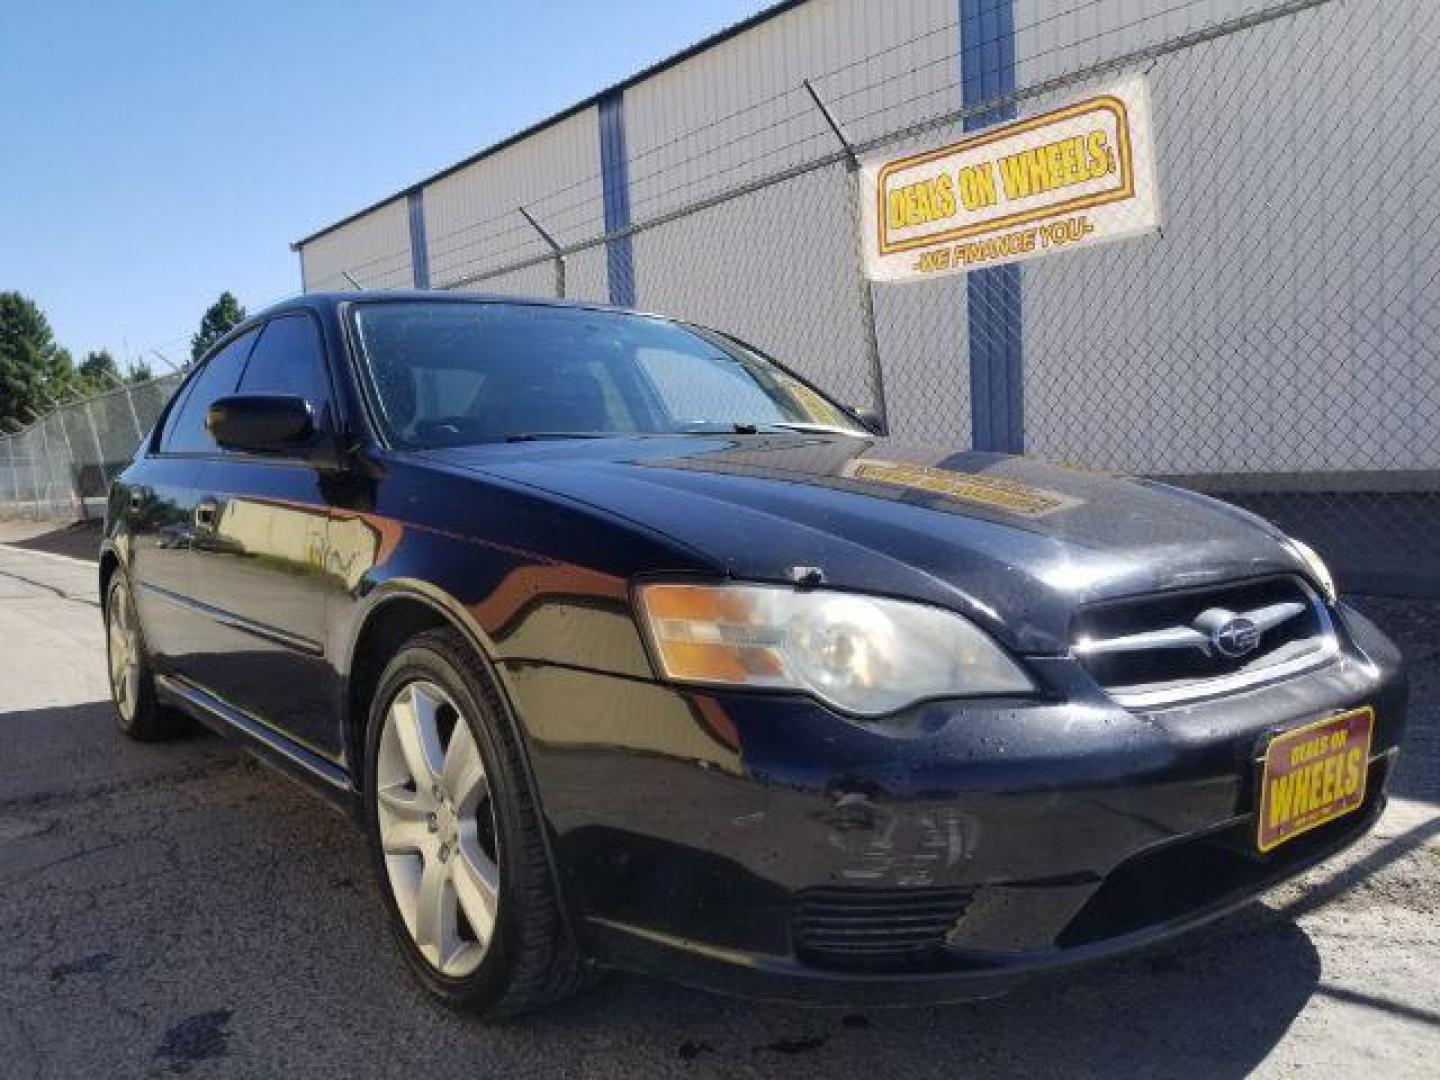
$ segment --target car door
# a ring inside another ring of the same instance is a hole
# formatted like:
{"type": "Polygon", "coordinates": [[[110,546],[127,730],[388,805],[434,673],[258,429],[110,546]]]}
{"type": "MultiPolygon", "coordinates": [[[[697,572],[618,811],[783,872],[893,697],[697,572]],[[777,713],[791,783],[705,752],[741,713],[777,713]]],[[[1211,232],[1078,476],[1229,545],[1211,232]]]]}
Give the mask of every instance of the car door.
{"type": "MultiPolygon", "coordinates": [[[[212,643],[202,678],[206,688],[229,704],[325,756],[338,757],[340,750],[336,724],[339,682],[326,657],[327,612],[335,582],[326,572],[328,503],[321,470],[300,457],[226,453],[215,459],[206,477],[208,490],[199,510],[204,524],[196,531],[193,548],[197,592],[212,621],[205,637],[212,643]]],[[[265,324],[241,374],[236,393],[294,395],[309,401],[318,429],[330,426],[332,394],[318,321],[306,311],[275,317],[265,324]]]]}
{"type": "Polygon", "coordinates": [[[203,667],[210,644],[205,634],[211,620],[200,610],[191,558],[196,529],[203,526],[203,503],[208,490],[208,471],[218,450],[205,427],[205,412],[213,400],[233,392],[258,333],[251,329],[220,349],[186,382],[168,413],[154,452],[147,453],[128,474],[128,519],[133,539],[129,564],[137,607],[148,650],[158,670],[194,681],[203,667]]]}

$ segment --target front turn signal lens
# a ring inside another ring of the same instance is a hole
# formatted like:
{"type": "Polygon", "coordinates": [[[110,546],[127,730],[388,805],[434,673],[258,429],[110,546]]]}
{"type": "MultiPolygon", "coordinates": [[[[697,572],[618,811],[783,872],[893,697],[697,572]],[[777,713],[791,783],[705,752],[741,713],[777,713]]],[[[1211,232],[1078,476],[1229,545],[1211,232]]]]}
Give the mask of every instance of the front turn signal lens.
{"type": "Polygon", "coordinates": [[[866,716],[882,715],[922,700],[943,697],[1033,693],[1034,684],[1016,662],[982,630],[958,614],[922,604],[827,590],[799,590],[783,586],[650,583],[637,589],[640,612],[663,677],[675,682],[805,692],[845,712],[866,716]]]}

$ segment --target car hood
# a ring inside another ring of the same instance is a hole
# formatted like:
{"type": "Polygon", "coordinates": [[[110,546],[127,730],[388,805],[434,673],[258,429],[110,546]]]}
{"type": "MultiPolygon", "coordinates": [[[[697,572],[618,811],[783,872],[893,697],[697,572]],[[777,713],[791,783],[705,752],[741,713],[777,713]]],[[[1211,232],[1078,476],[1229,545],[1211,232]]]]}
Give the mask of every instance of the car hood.
{"type": "Polygon", "coordinates": [[[818,567],[828,587],[907,597],[960,609],[1019,652],[1056,653],[1067,649],[1069,623],[1076,607],[1103,598],[1189,587],[1257,574],[1302,569],[1275,529],[1252,515],[1209,498],[1157,483],[1059,467],[1034,459],[978,452],[958,452],[876,437],[824,433],[741,436],[649,436],[477,446],[427,451],[424,456],[445,466],[536,488],[624,517],[686,546],[719,572],[745,580],[788,581],[795,567],[818,567]]]}

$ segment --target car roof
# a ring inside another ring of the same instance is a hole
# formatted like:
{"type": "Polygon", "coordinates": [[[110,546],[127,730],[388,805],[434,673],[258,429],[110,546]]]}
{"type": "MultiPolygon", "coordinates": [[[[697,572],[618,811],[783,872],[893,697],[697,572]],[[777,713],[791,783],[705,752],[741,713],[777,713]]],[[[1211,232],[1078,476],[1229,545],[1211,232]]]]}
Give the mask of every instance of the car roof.
{"type": "Polygon", "coordinates": [[[302,294],[274,303],[245,321],[249,323],[289,311],[300,310],[333,311],[343,304],[376,300],[420,301],[442,303],[465,302],[501,302],[576,309],[636,313],[631,310],[597,302],[454,290],[388,289],[371,291],[320,292],[302,294]]]}

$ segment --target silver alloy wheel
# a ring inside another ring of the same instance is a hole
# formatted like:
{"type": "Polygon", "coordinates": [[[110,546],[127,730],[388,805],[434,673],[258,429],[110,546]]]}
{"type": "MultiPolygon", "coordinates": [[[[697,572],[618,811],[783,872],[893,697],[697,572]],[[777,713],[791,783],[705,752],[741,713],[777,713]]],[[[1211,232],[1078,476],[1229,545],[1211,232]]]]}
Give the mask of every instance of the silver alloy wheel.
{"type": "Polygon", "coordinates": [[[495,931],[499,900],[498,831],[483,760],[470,727],[449,695],[433,682],[415,681],[402,686],[389,703],[380,737],[376,781],[378,824],[390,886],[402,919],[423,956],[439,972],[452,978],[472,974],[482,961],[495,931]]]}
{"type": "Polygon", "coordinates": [[[107,618],[107,640],[110,680],[113,699],[122,718],[128,724],[134,719],[138,701],[140,673],[140,652],[133,622],[127,585],[121,580],[112,592],[107,618]]]}

